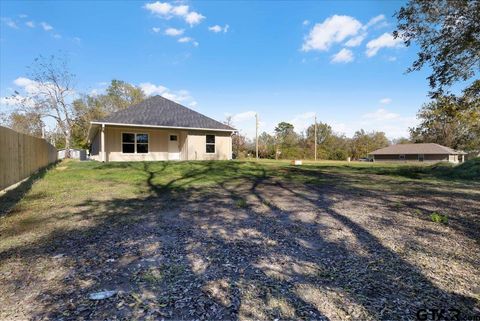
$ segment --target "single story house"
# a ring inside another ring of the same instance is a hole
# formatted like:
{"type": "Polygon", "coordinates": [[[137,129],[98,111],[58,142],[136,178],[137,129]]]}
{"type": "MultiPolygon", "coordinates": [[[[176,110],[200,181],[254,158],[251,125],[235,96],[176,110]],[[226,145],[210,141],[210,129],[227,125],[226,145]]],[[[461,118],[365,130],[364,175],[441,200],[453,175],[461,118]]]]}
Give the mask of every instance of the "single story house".
{"type": "Polygon", "coordinates": [[[456,163],[462,163],[464,160],[464,156],[466,153],[460,151],[456,151],[448,147],[433,143],[417,143],[413,144],[401,144],[393,145],[373,151],[369,155],[374,161],[387,162],[393,161],[398,162],[438,162],[442,161],[456,163]]]}
{"type": "Polygon", "coordinates": [[[177,103],[160,96],[153,96],[139,103],[114,113],[103,119],[91,122],[88,135],[88,139],[91,146],[91,159],[105,162],[112,161],[146,161],[169,160],[228,160],[232,158],[232,135],[236,130],[229,126],[201,114],[177,103]]]}

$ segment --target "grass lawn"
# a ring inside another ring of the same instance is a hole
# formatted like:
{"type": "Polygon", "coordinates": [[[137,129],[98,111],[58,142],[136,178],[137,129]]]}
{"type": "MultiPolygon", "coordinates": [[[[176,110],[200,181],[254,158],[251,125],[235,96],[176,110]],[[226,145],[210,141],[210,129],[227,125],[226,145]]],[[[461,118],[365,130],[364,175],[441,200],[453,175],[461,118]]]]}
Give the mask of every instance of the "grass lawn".
{"type": "Polygon", "coordinates": [[[479,315],[480,311],[480,211],[480,183],[475,179],[466,179],[473,170],[463,168],[412,166],[373,163],[309,162],[299,168],[280,161],[155,162],[110,163],[63,161],[16,191],[8,193],[0,199],[0,320],[91,320],[224,319],[408,320],[415,319],[418,309],[459,309],[463,317],[479,315]],[[90,294],[105,290],[116,292],[110,298],[96,301],[89,298],[90,294]]]}

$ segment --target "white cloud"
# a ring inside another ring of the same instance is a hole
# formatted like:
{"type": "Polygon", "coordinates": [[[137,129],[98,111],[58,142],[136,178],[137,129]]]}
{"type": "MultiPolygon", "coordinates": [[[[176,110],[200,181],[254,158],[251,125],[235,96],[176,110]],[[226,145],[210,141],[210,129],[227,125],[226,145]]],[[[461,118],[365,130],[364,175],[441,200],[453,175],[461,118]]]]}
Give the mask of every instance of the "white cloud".
{"type": "Polygon", "coordinates": [[[24,77],[19,77],[13,81],[14,84],[19,87],[23,89],[26,93],[31,94],[37,94],[40,90],[40,84],[37,82],[28,78],[24,77]]]}
{"type": "Polygon", "coordinates": [[[232,115],[232,122],[235,124],[241,123],[247,121],[251,121],[249,120],[255,119],[255,115],[258,114],[254,111],[245,111],[247,112],[243,112],[232,115]]]}
{"type": "Polygon", "coordinates": [[[201,22],[205,17],[201,14],[194,11],[190,11],[189,6],[185,5],[178,5],[178,6],[165,2],[156,1],[156,2],[149,3],[145,4],[144,8],[154,14],[166,19],[169,19],[174,16],[180,17],[191,26],[195,25],[201,22]]]}
{"type": "MultiPolygon", "coordinates": [[[[39,94],[41,89],[41,85],[37,82],[28,78],[24,77],[19,77],[13,81],[14,85],[20,88],[19,91],[22,91],[28,95],[34,95],[39,94]]],[[[29,97],[23,94],[19,94],[14,96],[8,97],[0,97],[0,105],[11,106],[18,106],[22,105],[26,106],[30,106],[30,107],[34,105],[34,101],[29,97]]]]}
{"type": "Polygon", "coordinates": [[[207,29],[216,33],[220,32],[222,31],[222,27],[218,25],[215,25],[210,27],[207,29]]]}
{"type": "MultiPolygon", "coordinates": [[[[322,23],[318,23],[313,26],[308,35],[304,38],[304,42],[301,50],[306,52],[315,50],[318,51],[328,51],[332,45],[344,42],[344,46],[349,47],[356,47],[362,44],[368,35],[368,29],[374,26],[379,27],[387,25],[385,15],[381,14],[372,18],[364,25],[354,17],[343,15],[334,15],[327,18],[322,23]]],[[[373,56],[379,49],[372,49],[368,52],[374,52],[373,56]]],[[[305,20],[303,25],[308,25],[309,21],[305,20]]],[[[346,54],[345,50],[342,54],[346,54]]],[[[341,60],[339,61],[346,62],[341,60]]]]}
{"type": "Polygon", "coordinates": [[[343,48],[336,54],[332,56],[331,62],[334,63],[348,63],[353,61],[354,60],[354,56],[352,51],[348,49],[344,48],[343,48]]]}
{"type": "Polygon", "coordinates": [[[176,15],[180,16],[184,16],[188,14],[189,12],[189,6],[185,5],[180,5],[172,8],[172,12],[176,15]]]}
{"type": "Polygon", "coordinates": [[[56,39],[61,39],[62,38],[60,34],[56,34],[52,36],[56,39]]]}
{"type": "Polygon", "coordinates": [[[153,3],[148,3],[143,7],[146,9],[150,11],[155,14],[162,15],[168,15],[172,10],[172,5],[168,3],[164,3],[157,1],[153,3]]]}
{"type": "Polygon", "coordinates": [[[357,120],[343,121],[339,122],[330,120],[325,120],[326,123],[330,125],[335,132],[344,134],[351,138],[358,129],[363,129],[367,132],[376,131],[384,131],[388,138],[408,137],[409,133],[408,128],[416,126],[419,123],[415,116],[402,115],[382,108],[360,115],[357,120]]]}
{"type": "Polygon", "coordinates": [[[397,57],[393,56],[391,56],[387,58],[388,61],[393,62],[397,60],[397,57]]]}
{"type": "Polygon", "coordinates": [[[386,133],[387,137],[392,138],[405,137],[409,136],[408,128],[416,126],[419,123],[415,116],[403,116],[399,114],[381,108],[373,112],[364,114],[361,118],[361,120],[355,128],[362,128],[368,131],[382,131],[386,133]]]}
{"type": "Polygon", "coordinates": [[[224,33],[228,32],[229,26],[227,23],[224,27],[220,26],[221,25],[216,25],[208,27],[208,30],[214,32],[214,33],[218,33],[223,31],[224,33]]]}
{"type": "Polygon", "coordinates": [[[152,31],[156,33],[160,32],[161,29],[157,27],[152,27],[152,31]]]}
{"type": "Polygon", "coordinates": [[[184,29],[169,28],[165,30],[165,35],[172,36],[178,36],[183,34],[184,33],[184,29]]]}
{"type": "MultiPolygon", "coordinates": [[[[50,88],[53,88],[53,84],[49,83],[40,83],[34,80],[24,77],[17,77],[13,82],[16,86],[21,88],[26,93],[32,95],[41,94],[46,90],[50,88]]],[[[72,95],[75,91],[69,91],[72,95]]]]}
{"type": "Polygon", "coordinates": [[[348,37],[357,35],[363,25],[356,19],[349,16],[335,15],[328,18],[322,23],[318,23],[314,25],[309,34],[305,39],[302,48],[302,50],[307,52],[312,50],[325,51],[329,49],[332,44],[341,42],[348,37]]]}
{"type": "Polygon", "coordinates": [[[184,90],[172,91],[166,87],[161,85],[156,85],[149,82],[141,83],[140,82],[139,86],[145,93],[147,96],[158,95],[176,102],[193,108],[198,104],[193,98],[189,92],[190,91],[184,90]]]}
{"type": "Polygon", "coordinates": [[[201,22],[205,17],[202,15],[196,12],[189,12],[185,17],[185,21],[191,25],[192,26],[197,24],[201,22]]]}
{"type": "Polygon", "coordinates": [[[35,28],[35,24],[34,21],[28,21],[24,24],[27,26],[31,28],[35,28]]]}
{"type": "Polygon", "coordinates": [[[20,14],[19,17],[22,18],[26,18],[29,16],[25,14],[20,14]]]}
{"type": "Polygon", "coordinates": [[[362,43],[366,36],[366,33],[362,33],[364,34],[359,35],[348,40],[345,44],[345,46],[350,47],[354,47],[358,46],[362,43]]]}
{"type": "Polygon", "coordinates": [[[310,125],[314,123],[315,112],[306,112],[304,113],[295,115],[289,122],[290,123],[294,126],[294,130],[298,133],[299,133],[306,130],[310,125]]]}
{"type": "Polygon", "coordinates": [[[302,25],[306,26],[310,24],[310,21],[308,20],[304,20],[302,23],[302,25]]]}
{"type": "Polygon", "coordinates": [[[11,28],[15,29],[19,29],[19,28],[16,22],[12,20],[13,19],[6,17],[8,18],[1,18],[1,21],[6,25],[11,28]]]}
{"type": "Polygon", "coordinates": [[[376,55],[381,48],[390,48],[401,47],[403,46],[403,42],[401,38],[394,39],[393,35],[389,33],[385,33],[380,36],[379,37],[368,42],[366,46],[367,50],[366,49],[366,54],[368,57],[372,57],[376,55]]]}
{"type": "Polygon", "coordinates": [[[42,28],[46,31],[50,31],[54,29],[52,26],[45,22],[41,22],[40,24],[42,28]]]}
{"type": "Polygon", "coordinates": [[[384,98],[379,101],[381,104],[388,104],[392,102],[392,99],[390,98],[384,98]]]}
{"type": "Polygon", "coordinates": [[[397,119],[401,116],[398,114],[394,113],[382,108],[380,108],[374,112],[363,114],[362,119],[373,121],[383,121],[388,120],[397,119]]]}
{"type": "MultiPolygon", "coordinates": [[[[241,131],[241,133],[249,138],[254,138],[256,130],[255,116],[258,112],[250,110],[234,114],[229,113],[225,113],[226,117],[232,116],[232,123],[233,127],[241,131]]],[[[273,127],[268,126],[266,122],[262,120],[259,114],[259,134],[264,131],[269,132],[273,132],[273,127]]]]}
{"type": "Polygon", "coordinates": [[[385,22],[386,18],[385,15],[381,14],[377,16],[376,16],[369,20],[369,22],[363,27],[366,29],[378,24],[381,22],[385,22]]]}
{"type": "MultiPolygon", "coordinates": [[[[24,77],[17,77],[12,83],[19,88],[15,91],[20,93],[10,97],[0,97],[0,105],[9,106],[24,106],[33,107],[35,103],[31,96],[40,96],[45,97],[45,93],[49,88],[53,88],[53,84],[49,83],[42,84],[35,81],[31,79],[24,77]]],[[[68,94],[75,94],[75,91],[69,91],[68,94]]]]}
{"type": "Polygon", "coordinates": [[[20,106],[28,107],[32,107],[36,104],[35,103],[30,97],[26,97],[21,95],[14,95],[16,96],[4,97],[0,97],[0,106],[15,107],[22,107],[20,106]]]}
{"type": "Polygon", "coordinates": [[[183,43],[191,43],[196,47],[200,44],[192,38],[190,37],[183,37],[178,39],[178,42],[183,43]]]}
{"type": "Polygon", "coordinates": [[[349,127],[346,123],[333,121],[328,121],[325,123],[329,124],[334,132],[340,134],[345,134],[349,131],[349,127]]]}
{"type": "Polygon", "coordinates": [[[161,95],[166,92],[167,92],[168,89],[166,87],[159,85],[158,86],[154,84],[148,82],[146,83],[140,83],[139,86],[147,96],[156,95],[161,95]]]}
{"type": "Polygon", "coordinates": [[[95,88],[96,89],[92,89],[89,94],[91,96],[96,96],[100,95],[100,90],[95,88]]]}

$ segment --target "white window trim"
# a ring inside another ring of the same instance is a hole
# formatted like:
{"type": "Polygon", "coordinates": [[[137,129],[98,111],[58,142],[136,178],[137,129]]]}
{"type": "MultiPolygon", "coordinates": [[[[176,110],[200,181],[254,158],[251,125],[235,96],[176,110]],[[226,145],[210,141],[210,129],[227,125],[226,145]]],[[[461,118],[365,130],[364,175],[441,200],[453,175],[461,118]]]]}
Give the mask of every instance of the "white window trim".
{"type": "Polygon", "coordinates": [[[150,135],[147,133],[139,132],[141,133],[131,132],[121,132],[120,136],[121,146],[121,154],[124,155],[146,155],[150,154],[150,135]],[[133,144],[134,146],[134,153],[124,153],[123,150],[123,143],[124,145],[123,138],[123,134],[133,134],[134,136],[134,142],[132,143],[124,143],[127,144],[133,144]],[[137,135],[147,135],[148,139],[148,143],[139,143],[142,144],[147,144],[148,150],[148,152],[146,153],[137,153],[137,135]]]}
{"type": "Polygon", "coordinates": [[[205,136],[206,140],[205,147],[206,148],[208,145],[213,145],[214,147],[214,151],[212,152],[207,152],[206,149],[205,149],[205,153],[208,154],[215,154],[216,152],[216,135],[212,134],[206,134],[205,136]],[[214,143],[207,143],[207,136],[213,136],[214,138],[214,143]]]}

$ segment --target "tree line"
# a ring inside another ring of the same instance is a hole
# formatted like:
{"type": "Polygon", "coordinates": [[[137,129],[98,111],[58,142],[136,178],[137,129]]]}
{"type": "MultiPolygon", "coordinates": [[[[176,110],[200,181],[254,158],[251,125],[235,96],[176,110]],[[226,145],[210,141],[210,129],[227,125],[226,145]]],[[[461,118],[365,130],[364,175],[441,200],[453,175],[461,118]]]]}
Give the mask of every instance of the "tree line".
{"type": "MultiPolygon", "coordinates": [[[[422,106],[417,114],[420,124],[410,130],[410,137],[389,142],[384,132],[367,133],[363,130],[357,131],[352,138],[333,132],[329,124],[319,123],[317,134],[317,157],[321,159],[365,158],[369,151],[386,146],[390,143],[417,142],[431,142],[466,151],[480,150],[480,81],[478,77],[480,65],[480,1],[410,0],[396,12],[397,28],[393,33],[394,37],[402,39],[407,47],[414,43],[418,45],[418,57],[406,72],[413,72],[429,66],[432,74],[427,77],[431,90],[429,94],[430,101],[422,106]],[[465,88],[458,94],[453,94],[448,91],[455,84],[459,84],[465,88]]],[[[138,87],[119,80],[112,80],[104,94],[79,94],[75,89],[75,77],[69,70],[67,60],[53,56],[47,57],[39,56],[30,67],[29,78],[23,78],[27,92],[23,94],[16,92],[10,98],[10,104],[16,108],[0,114],[0,123],[20,132],[52,140],[58,148],[69,148],[73,147],[88,148],[87,134],[90,121],[100,118],[146,99],[145,93],[138,87]],[[44,121],[47,117],[52,118],[57,126],[46,134],[44,121]]],[[[259,153],[261,158],[314,158],[314,125],[309,126],[306,132],[296,133],[292,124],[280,122],[272,133],[261,133],[259,140],[259,153]]],[[[234,151],[241,158],[255,153],[253,141],[238,133],[234,138],[234,151]]]]}
{"type": "MultiPolygon", "coordinates": [[[[405,138],[392,141],[388,140],[384,132],[365,132],[363,129],[356,131],[352,138],[347,137],[343,134],[336,133],[332,130],[331,126],[325,123],[319,122],[317,125],[317,159],[340,160],[366,158],[371,151],[399,142],[410,142],[405,138]]],[[[260,158],[271,159],[315,159],[315,124],[311,124],[304,132],[298,133],[294,131],[294,126],[286,122],[280,122],[276,127],[273,133],[262,132],[258,138],[258,153],[260,158]]],[[[233,150],[236,157],[241,158],[255,157],[256,153],[256,140],[249,138],[239,132],[233,138],[233,150]]]]}
{"type": "MultiPolygon", "coordinates": [[[[90,148],[87,139],[90,122],[96,120],[140,102],[147,98],[141,88],[120,80],[112,80],[102,94],[78,94],[71,85],[74,81],[62,57],[39,57],[31,68],[34,72],[31,76],[34,89],[30,89],[30,94],[22,97],[18,92],[11,97],[19,106],[3,118],[3,124],[17,131],[39,137],[44,137],[53,142],[57,148],[90,148]],[[56,127],[47,133],[43,131],[45,118],[50,116],[55,120],[56,127]]],[[[461,96],[449,95],[438,95],[422,106],[418,114],[420,124],[414,128],[410,128],[410,137],[389,140],[384,132],[359,130],[351,137],[333,131],[332,126],[322,122],[317,123],[317,159],[340,160],[366,158],[371,151],[393,144],[416,142],[435,142],[455,149],[474,150],[480,146],[480,115],[479,104],[480,82],[476,81],[475,85],[464,90],[461,96]]],[[[314,159],[315,124],[311,124],[306,130],[298,133],[292,124],[280,121],[272,133],[263,132],[258,136],[259,157],[271,159],[314,159]]],[[[255,139],[246,137],[240,131],[233,136],[233,151],[237,158],[255,157],[255,139]]],[[[230,117],[224,123],[234,126],[230,117]]]]}

